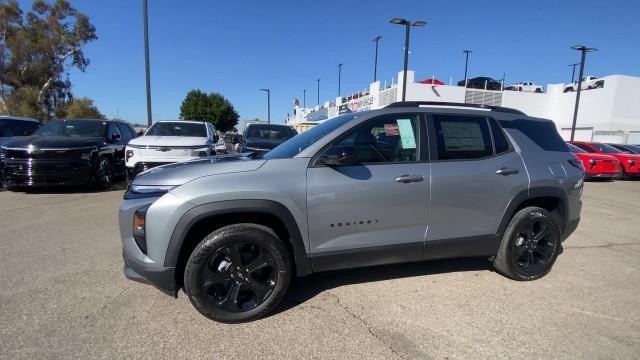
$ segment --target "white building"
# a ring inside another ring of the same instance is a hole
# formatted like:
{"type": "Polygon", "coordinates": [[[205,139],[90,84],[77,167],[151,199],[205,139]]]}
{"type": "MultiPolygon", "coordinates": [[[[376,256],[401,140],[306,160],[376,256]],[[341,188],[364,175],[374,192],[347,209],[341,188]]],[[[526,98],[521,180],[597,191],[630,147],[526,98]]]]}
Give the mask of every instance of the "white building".
{"type": "MultiPolygon", "coordinates": [[[[640,78],[622,75],[611,75],[602,78],[605,85],[601,88],[582,90],[576,128],[575,140],[627,143],[640,143],[640,78]]],[[[456,86],[423,84],[414,82],[414,71],[408,71],[406,101],[428,101],[481,104],[508,107],[520,110],[530,116],[546,118],[554,121],[561,135],[568,140],[570,135],[576,96],[575,92],[563,92],[564,84],[548,84],[544,93],[538,93],[511,91],[491,91],[472,89],[456,86]]],[[[322,107],[306,108],[296,107],[293,115],[286,121],[291,125],[301,130],[326,119],[335,117],[342,113],[381,108],[394,102],[402,101],[402,82],[381,87],[380,81],[370,84],[369,90],[346,98],[338,98],[333,102],[325,102],[322,107]]],[[[403,73],[399,72],[398,79],[402,80],[403,73]]]]}

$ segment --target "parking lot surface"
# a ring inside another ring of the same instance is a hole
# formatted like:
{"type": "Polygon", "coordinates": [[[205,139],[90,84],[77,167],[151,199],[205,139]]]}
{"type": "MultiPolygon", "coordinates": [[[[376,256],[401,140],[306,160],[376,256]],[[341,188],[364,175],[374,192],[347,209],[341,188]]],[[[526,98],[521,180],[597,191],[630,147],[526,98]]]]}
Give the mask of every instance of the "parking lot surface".
{"type": "Polygon", "coordinates": [[[213,322],[196,313],[182,291],[176,301],[151,287],[124,279],[117,223],[117,209],[123,193],[121,189],[105,192],[0,193],[0,271],[3,285],[0,291],[0,359],[95,359],[169,359],[180,358],[235,359],[320,359],[563,358],[623,359],[638,358],[640,347],[640,182],[619,181],[587,183],[584,191],[582,221],[576,233],[565,242],[565,250],[548,276],[535,282],[514,282],[492,271],[485,260],[465,259],[388,266],[315,274],[296,281],[279,311],[270,317],[248,324],[228,325],[213,322]]]}

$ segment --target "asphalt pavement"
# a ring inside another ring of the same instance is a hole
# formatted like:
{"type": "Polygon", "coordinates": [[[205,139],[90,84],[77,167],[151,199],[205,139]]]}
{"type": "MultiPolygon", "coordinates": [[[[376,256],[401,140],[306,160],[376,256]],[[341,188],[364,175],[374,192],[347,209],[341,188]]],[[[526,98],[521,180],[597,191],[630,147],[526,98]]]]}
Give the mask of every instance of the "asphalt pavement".
{"type": "Polygon", "coordinates": [[[548,276],[535,282],[515,282],[495,273],[483,259],[465,259],[387,266],[315,274],[295,281],[285,301],[276,314],[252,323],[233,325],[214,323],[195,311],[182,291],[176,300],[147,285],[124,279],[116,212],[123,193],[121,187],[108,192],[66,191],[27,193],[0,191],[0,272],[3,286],[0,290],[0,359],[399,359],[523,359],[527,358],[638,359],[640,352],[640,181],[586,183],[582,221],[577,231],[565,243],[565,250],[548,276]]]}

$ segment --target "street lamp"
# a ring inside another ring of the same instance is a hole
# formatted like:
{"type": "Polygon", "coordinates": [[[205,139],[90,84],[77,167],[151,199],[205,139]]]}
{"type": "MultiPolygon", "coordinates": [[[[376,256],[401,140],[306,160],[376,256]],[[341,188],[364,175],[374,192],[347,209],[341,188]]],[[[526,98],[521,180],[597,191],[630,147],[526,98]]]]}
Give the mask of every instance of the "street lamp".
{"type": "Polygon", "coordinates": [[[304,89],[303,90],[303,108],[307,109],[306,108],[306,91],[308,90],[304,89]]]}
{"type": "Polygon", "coordinates": [[[579,104],[581,88],[584,70],[585,60],[587,52],[593,52],[598,50],[595,48],[590,48],[583,45],[576,45],[571,47],[571,49],[581,51],[581,58],[579,74],[575,105],[570,140],[573,141],[574,139],[579,104]]]}
{"type": "Polygon", "coordinates": [[[341,69],[343,65],[341,62],[339,65],[338,63],[338,97],[340,97],[341,93],[341,69]]]}
{"type": "Polygon", "coordinates": [[[572,67],[572,79],[571,81],[572,83],[575,82],[575,67],[578,65],[580,65],[580,63],[576,63],[572,64],[567,65],[571,67],[572,67]]]}
{"type": "Polygon", "coordinates": [[[402,102],[405,102],[406,98],[406,88],[408,65],[409,44],[410,34],[410,26],[420,27],[424,26],[428,23],[424,21],[412,21],[400,18],[394,18],[389,21],[394,24],[401,25],[405,25],[405,38],[404,61],[403,88],[402,97],[402,102]]]}
{"type": "Polygon", "coordinates": [[[376,82],[377,78],[377,72],[378,54],[378,50],[379,42],[382,37],[383,36],[378,36],[372,40],[375,42],[375,49],[374,68],[374,73],[373,82],[376,82]]]}
{"type": "Polygon", "coordinates": [[[264,88],[259,90],[264,91],[267,93],[268,101],[268,122],[270,125],[270,89],[266,89],[264,88]]]}
{"type": "Polygon", "coordinates": [[[318,78],[317,81],[317,104],[319,107],[320,97],[320,80],[322,79],[318,78]]]}
{"type": "Polygon", "coordinates": [[[150,84],[150,75],[149,52],[148,27],[148,11],[147,0],[143,0],[143,12],[144,34],[144,41],[145,61],[146,83],[146,90],[147,114],[148,126],[151,127],[152,123],[151,101],[150,84]]]}
{"type": "Polygon", "coordinates": [[[466,57],[465,61],[465,65],[464,80],[465,87],[466,89],[467,83],[467,76],[468,64],[469,54],[472,53],[472,50],[465,49],[464,51],[463,49],[463,54],[464,52],[466,57]]]}

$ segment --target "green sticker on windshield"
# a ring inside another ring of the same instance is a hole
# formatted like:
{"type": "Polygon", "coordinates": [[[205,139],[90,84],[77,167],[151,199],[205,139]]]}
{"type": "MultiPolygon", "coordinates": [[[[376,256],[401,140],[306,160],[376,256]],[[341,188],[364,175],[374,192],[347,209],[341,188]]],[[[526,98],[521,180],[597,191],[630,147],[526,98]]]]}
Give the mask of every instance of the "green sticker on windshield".
{"type": "Polygon", "coordinates": [[[415,149],[416,147],[415,137],[412,125],[411,119],[398,119],[397,122],[400,134],[402,146],[403,149],[415,149]]]}

